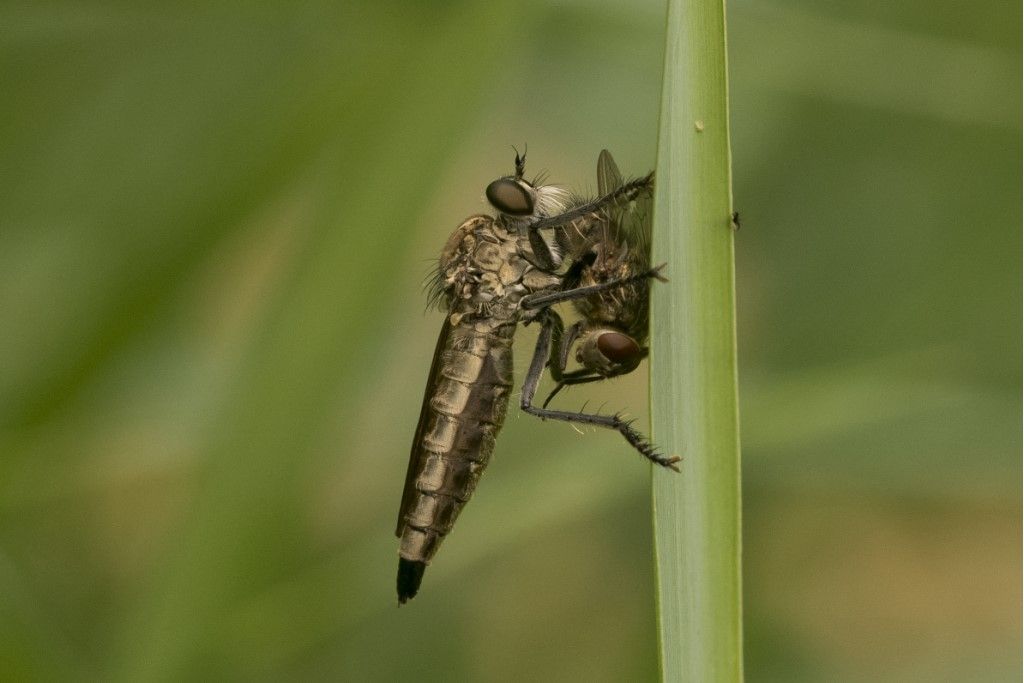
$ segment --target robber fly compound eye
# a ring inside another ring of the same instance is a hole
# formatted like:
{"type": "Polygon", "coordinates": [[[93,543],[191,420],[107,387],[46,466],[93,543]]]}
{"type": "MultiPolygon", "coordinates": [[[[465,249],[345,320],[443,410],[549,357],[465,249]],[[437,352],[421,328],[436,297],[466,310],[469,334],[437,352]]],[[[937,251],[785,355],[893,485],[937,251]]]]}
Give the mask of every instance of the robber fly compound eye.
{"type": "Polygon", "coordinates": [[[490,204],[499,211],[505,214],[515,216],[524,216],[531,215],[534,211],[534,201],[529,191],[519,182],[510,178],[501,178],[489,184],[485,192],[487,198],[490,204]]]}

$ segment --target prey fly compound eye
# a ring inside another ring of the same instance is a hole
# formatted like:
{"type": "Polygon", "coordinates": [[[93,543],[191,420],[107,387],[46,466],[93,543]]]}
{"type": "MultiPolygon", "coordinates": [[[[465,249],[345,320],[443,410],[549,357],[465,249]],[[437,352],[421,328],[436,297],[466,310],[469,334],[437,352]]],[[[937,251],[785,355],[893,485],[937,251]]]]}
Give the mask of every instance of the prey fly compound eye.
{"type": "Polygon", "coordinates": [[[490,183],[486,189],[485,193],[489,203],[502,213],[514,216],[524,216],[532,214],[534,210],[534,200],[525,187],[511,178],[501,178],[490,183]]]}
{"type": "Polygon", "coordinates": [[[600,335],[597,340],[597,348],[609,361],[621,365],[635,367],[642,358],[643,354],[638,344],[630,336],[617,332],[607,332],[600,335]]]}

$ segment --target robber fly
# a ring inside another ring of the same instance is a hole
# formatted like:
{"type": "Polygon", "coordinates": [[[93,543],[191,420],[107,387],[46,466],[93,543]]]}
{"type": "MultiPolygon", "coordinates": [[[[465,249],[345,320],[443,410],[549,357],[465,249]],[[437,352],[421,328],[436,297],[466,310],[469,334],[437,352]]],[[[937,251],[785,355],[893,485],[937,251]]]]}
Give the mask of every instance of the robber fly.
{"type": "MultiPolygon", "coordinates": [[[[470,216],[454,231],[443,249],[430,291],[447,313],[437,343],[412,448],[396,529],[400,542],[397,588],[400,604],[417,594],[423,573],[471,495],[489,459],[504,419],[513,383],[512,340],[519,323],[542,322],[541,336],[551,340],[556,324],[550,307],[558,302],[575,300],[656,276],[656,271],[637,272],[584,287],[573,286],[580,277],[563,268],[562,250],[573,243],[567,231],[587,232],[614,208],[651,192],[653,176],[619,184],[593,201],[571,201],[563,189],[524,179],[525,157],[515,153],[515,175],[502,177],[489,184],[484,195],[498,214],[470,216]]],[[[588,416],[533,407],[524,400],[521,407],[534,415],[567,421],[579,421],[617,428],[650,460],[669,467],[675,460],[661,456],[636,432],[617,416],[588,416]],[[615,421],[593,422],[592,417],[615,421]]],[[[531,368],[532,396],[543,370],[543,358],[539,369],[531,368]]]]}

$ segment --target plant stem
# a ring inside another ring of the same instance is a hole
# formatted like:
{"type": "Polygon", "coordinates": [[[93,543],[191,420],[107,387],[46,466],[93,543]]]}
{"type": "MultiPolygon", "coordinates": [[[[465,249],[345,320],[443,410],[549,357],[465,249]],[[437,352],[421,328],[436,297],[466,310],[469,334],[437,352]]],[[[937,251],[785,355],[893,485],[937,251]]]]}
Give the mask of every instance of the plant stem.
{"type": "Polygon", "coordinates": [[[654,263],[667,262],[668,284],[652,287],[652,430],[654,441],[668,455],[682,455],[682,474],[654,471],[653,500],[660,654],[664,681],[742,681],[741,565],[740,560],[740,478],[736,363],[734,274],[724,6],[723,0],[669,0],[664,76],[660,120],[653,254],[654,263]]]}

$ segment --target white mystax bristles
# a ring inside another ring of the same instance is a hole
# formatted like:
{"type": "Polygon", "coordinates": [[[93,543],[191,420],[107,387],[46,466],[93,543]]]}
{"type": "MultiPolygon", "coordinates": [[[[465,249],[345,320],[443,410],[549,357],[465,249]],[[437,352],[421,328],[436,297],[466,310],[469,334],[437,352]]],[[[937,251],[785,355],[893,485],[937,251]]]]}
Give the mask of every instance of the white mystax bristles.
{"type": "Polygon", "coordinates": [[[547,217],[559,214],[565,211],[570,195],[565,189],[552,185],[540,185],[535,188],[536,196],[534,215],[542,217],[547,217]]]}

